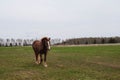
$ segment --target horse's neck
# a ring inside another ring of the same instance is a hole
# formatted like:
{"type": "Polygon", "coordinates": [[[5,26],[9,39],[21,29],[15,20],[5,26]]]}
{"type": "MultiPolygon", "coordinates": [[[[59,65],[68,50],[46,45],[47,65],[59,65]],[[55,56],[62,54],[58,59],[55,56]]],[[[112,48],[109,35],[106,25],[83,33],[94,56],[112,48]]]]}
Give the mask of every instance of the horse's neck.
{"type": "Polygon", "coordinates": [[[40,42],[40,46],[43,50],[45,47],[45,42],[44,44],[41,40],[40,42]]]}

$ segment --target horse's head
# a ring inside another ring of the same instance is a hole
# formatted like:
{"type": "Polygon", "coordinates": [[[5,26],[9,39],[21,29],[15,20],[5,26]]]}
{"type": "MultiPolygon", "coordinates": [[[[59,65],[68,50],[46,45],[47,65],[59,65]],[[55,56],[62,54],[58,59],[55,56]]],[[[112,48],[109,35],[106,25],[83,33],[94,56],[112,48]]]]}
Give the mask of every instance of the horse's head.
{"type": "Polygon", "coordinates": [[[42,41],[44,48],[46,48],[48,50],[50,50],[50,38],[44,37],[43,39],[42,37],[42,41]]]}

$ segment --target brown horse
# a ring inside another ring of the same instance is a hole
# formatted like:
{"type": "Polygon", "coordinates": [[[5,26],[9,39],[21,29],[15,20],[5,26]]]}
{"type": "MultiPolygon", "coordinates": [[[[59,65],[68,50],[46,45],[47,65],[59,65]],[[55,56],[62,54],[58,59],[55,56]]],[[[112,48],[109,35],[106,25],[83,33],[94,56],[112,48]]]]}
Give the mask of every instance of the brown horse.
{"type": "Polygon", "coordinates": [[[43,61],[42,55],[44,55],[44,66],[47,67],[46,58],[48,50],[50,50],[50,38],[45,37],[40,40],[35,40],[32,45],[33,49],[35,53],[36,61],[37,64],[41,64],[43,61]],[[40,55],[40,61],[38,58],[40,55]]]}

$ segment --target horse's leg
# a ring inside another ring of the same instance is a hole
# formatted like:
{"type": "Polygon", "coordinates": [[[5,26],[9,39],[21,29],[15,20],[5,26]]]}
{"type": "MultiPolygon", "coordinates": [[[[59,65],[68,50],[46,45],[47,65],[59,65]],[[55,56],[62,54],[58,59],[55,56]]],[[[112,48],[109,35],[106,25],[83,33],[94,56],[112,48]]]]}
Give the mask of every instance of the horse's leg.
{"type": "Polygon", "coordinates": [[[43,62],[42,55],[41,53],[40,56],[40,64],[43,62]]]}
{"type": "Polygon", "coordinates": [[[39,64],[38,59],[38,53],[35,53],[36,60],[36,64],[39,64]]]}
{"type": "Polygon", "coordinates": [[[44,57],[44,67],[47,67],[48,66],[46,62],[46,58],[47,54],[45,52],[44,57]]]}

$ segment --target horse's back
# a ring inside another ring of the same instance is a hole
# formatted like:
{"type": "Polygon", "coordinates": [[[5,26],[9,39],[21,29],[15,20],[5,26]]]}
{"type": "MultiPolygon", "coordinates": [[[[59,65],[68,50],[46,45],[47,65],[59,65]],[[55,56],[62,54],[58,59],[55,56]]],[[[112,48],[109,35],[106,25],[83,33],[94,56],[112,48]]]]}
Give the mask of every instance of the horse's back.
{"type": "Polygon", "coordinates": [[[32,45],[33,46],[41,43],[40,42],[39,40],[35,40],[32,45]]]}
{"type": "Polygon", "coordinates": [[[32,45],[32,46],[34,50],[35,51],[39,51],[41,48],[41,44],[39,40],[35,40],[32,45]]]}

